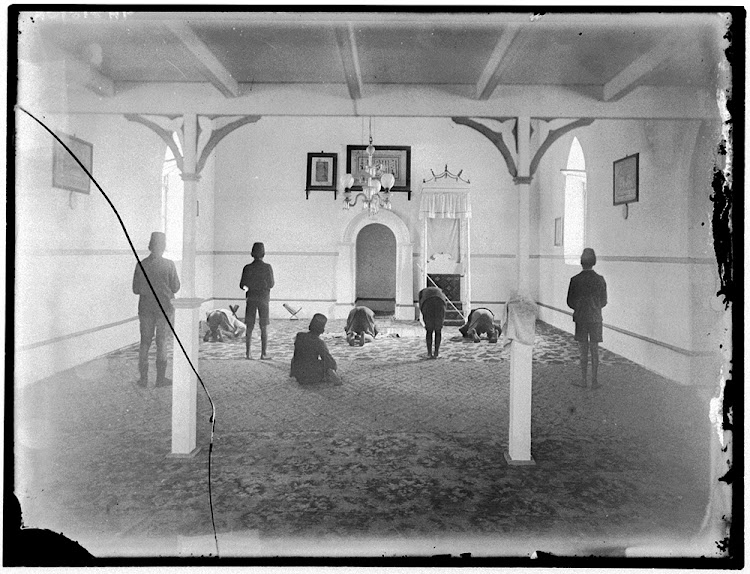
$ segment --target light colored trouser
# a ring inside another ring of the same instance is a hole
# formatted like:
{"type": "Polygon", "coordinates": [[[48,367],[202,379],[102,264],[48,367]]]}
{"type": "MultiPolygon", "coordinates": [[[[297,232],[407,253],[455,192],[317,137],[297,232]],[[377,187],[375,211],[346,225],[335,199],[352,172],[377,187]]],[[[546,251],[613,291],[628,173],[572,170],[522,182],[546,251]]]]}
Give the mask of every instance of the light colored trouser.
{"type": "MultiPolygon", "coordinates": [[[[168,355],[166,346],[168,337],[171,332],[163,314],[160,311],[156,313],[139,314],[140,328],[139,369],[141,379],[146,380],[148,376],[148,355],[151,344],[155,334],[156,346],[156,362],[158,370],[163,370],[167,363],[168,355]]],[[[168,311],[170,323],[174,324],[174,310],[168,311]]]]}

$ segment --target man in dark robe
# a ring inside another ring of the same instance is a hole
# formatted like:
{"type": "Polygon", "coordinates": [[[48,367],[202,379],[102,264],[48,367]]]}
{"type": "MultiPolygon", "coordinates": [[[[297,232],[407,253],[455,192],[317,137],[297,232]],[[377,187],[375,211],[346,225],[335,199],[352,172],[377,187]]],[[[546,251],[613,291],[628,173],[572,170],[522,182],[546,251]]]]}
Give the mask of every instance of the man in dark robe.
{"type": "Polygon", "coordinates": [[[423,320],[426,332],[426,342],[428,353],[427,357],[431,359],[437,359],[439,356],[439,351],[442,338],[442,329],[444,322],[447,300],[442,290],[437,287],[428,287],[419,291],[419,305],[423,320]],[[433,334],[434,336],[434,354],[433,351],[433,334]]]}
{"type": "Polygon", "coordinates": [[[336,371],[337,365],[335,360],[331,355],[326,344],[320,337],[324,332],[327,319],[323,314],[315,314],[310,323],[308,332],[301,332],[296,335],[294,346],[294,354],[292,359],[290,376],[296,378],[300,384],[329,383],[341,386],[342,382],[336,371]]]}

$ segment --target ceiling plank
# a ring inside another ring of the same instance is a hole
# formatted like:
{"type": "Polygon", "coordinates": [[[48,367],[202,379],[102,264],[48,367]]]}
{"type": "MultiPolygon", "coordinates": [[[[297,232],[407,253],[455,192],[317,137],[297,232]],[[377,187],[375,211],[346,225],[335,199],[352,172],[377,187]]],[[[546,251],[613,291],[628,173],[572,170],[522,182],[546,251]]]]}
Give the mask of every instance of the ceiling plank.
{"type": "Polygon", "coordinates": [[[342,26],[336,26],[335,31],[336,39],[342,62],[345,76],[349,92],[351,99],[356,100],[362,98],[363,84],[358,51],[353,27],[350,22],[346,27],[342,26]]]}
{"type": "Polygon", "coordinates": [[[652,71],[679,49],[679,44],[672,39],[663,41],[636,59],[623,69],[603,86],[603,101],[607,102],[617,100],[637,87],[639,80],[652,71]]]}
{"type": "Polygon", "coordinates": [[[188,25],[184,22],[168,21],[163,24],[179,39],[190,52],[202,65],[212,85],[218,89],[226,98],[237,97],[241,94],[239,85],[232,75],[188,25]]]}
{"type": "Polygon", "coordinates": [[[115,94],[115,88],[113,80],[106,76],[93,66],[83,62],[71,56],[65,56],[65,66],[66,76],[71,80],[85,87],[99,96],[113,97],[115,94]]]}
{"type": "Polygon", "coordinates": [[[477,99],[482,100],[487,100],[499,83],[502,74],[508,66],[510,58],[508,58],[510,48],[520,29],[519,25],[515,24],[507,27],[498,41],[476,85],[477,99]]]}

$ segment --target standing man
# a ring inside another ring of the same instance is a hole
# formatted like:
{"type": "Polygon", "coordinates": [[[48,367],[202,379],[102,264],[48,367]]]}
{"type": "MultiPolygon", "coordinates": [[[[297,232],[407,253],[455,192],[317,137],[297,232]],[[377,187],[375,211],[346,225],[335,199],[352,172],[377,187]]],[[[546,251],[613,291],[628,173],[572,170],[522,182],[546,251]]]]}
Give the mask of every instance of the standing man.
{"type": "Polygon", "coordinates": [[[251,360],[250,348],[252,332],[255,324],[256,309],[258,315],[261,334],[261,360],[267,360],[271,358],[267,354],[267,327],[270,323],[269,312],[270,291],[274,284],[274,277],[271,265],[264,262],[265,249],[263,242],[255,242],[250,253],[255,260],[243,268],[240,284],[240,288],[246,291],[246,308],[245,321],[247,329],[246,334],[246,359],[251,360]]]}
{"type": "Polygon", "coordinates": [[[133,279],[133,292],[139,296],[138,312],[140,327],[139,367],[140,377],[138,384],[143,387],[149,386],[148,379],[148,354],[154,334],[156,338],[156,367],[157,371],[156,386],[168,386],[172,384],[171,379],[166,379],[167,355],[166,344],[169,327],[166,317],[172,325],[174,321],[174,310],[172,300],[181,287],[174,262],[163,257],[166,246],[166,235],[161,232],[152,232],[148,248],[151,254],[136,266],[133,279]]]}
{"type": "Polygon", "coordinates": [[[596,256],[594,250],[590,248],[584,248],[581,258],[582,272],[571,278],[567,298],[567,305],[574,310],[573,319],[575,323],[575,339],[579,343],[582,380],[582,386],[588,388],[596,388],[600,386],[597,379],[599,358],[598,351],[598,343],[602,341],[602,315],[601,310],[607,303],[607,292],[605,279],[592,269],[596,262],[596,256]],[[590,386],[587,382],[587,372],[588,354],[589,348],[591,352],[592,372],[592,381],[590,386]]]}
{"type": "Polygon", "coordinates": [[[442,336],[442,331],[445,315],[447,300],[442,290],[437,287],[427,287],[419,292],[419,305],[426,331],[426,342],[428,353],[427,358],[436,360],[439,356],[439,352],[442,336]],[[433,352],[433,333],[434,335],[434,355],[433,352]]]}

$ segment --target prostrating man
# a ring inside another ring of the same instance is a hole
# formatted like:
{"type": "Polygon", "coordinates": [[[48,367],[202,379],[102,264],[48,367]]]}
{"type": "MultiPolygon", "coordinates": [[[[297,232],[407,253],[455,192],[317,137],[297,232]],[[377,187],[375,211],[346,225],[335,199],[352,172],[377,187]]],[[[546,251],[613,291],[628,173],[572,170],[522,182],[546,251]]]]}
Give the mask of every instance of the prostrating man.
{"type": "Polygon", "coordinates": [[[442,329],[444,322],[447,300],[442,290],[437,287],[428,287],[423,289],[419,293],[419,305],[426,331],[426,342],[428,354],[427,357],[431,359],[435,359],[439,358],[439,351],[442,338],[442,329]],[[433,333],[434,335],[434,354],[433,351],[433,333]]]}
{"type": "Polygon", "coordinates": [[[148,353],[155,333],[156,343],[156,367],[157,371],[156,386],[168,386],[172,384],[171,379],[166,378],[167,358],[166,346],[169,327],[168,323],[174,325],[174,308],[171,301],[180,288],[180,282],[174,262],[163,257],[166,246],[166,235],[161,232],[152,232],[148,248],[151,253],[135,267],[132,289],[135,294],[139,295],[138,312],[140,328],[139,365],[140,378],[137,385],[144,387],[149,386],[148,377],[148,353]]]}
{"type": "Polygon", "coordinates": [[[204,336],[204,341],[212,340],[216,342],[221,342],[226,337],[235,338],[243,336],[246,331],[246,325],[236,317],[236,313],[239,308],[239,305],[230,305],[228,309],[216,309],[207,313],[207,320],[208,330],[204,336]]]}
{"type": "Polygon", "coordinates": [[[481,335],[486,334],[490,343],[497,343],[500,330],[495,324],[493,312],[486,308],[478,308],[472,310],[467,318],[467,323],[458,329],[465,338],[471,338],[475,343],[479,343],[481,335]]]}
{"type": "Polygon", "coordinates": [[[258,315],[261,334],[261,360],[271,359],[267,352],[267,327],[270,323],[269,312],[270,291],[274,284],[274,274],[271,266],[263,261],[265,253],[264,243],[255,242],[250,253],[255,260],[243,268],[240,284],[240,288],[246,290],[246,306],[245,321],[247,330],[246,335],[246,359],[251,359],[250,349],[252,333],[255,323],[256,310],[258,315]]]}
{"type": "Polygon", "coordinates": [[[598,343],[602,341],[602,309],[607,303],[607,291],[605,279],[594,271],[593,267],[596,263],[596,256],[594,250],[590,248],[584,248],[581,257],[582,272],[571,278],[567,298],[567,305],[574,310],[573,317],[575,324],[575,340],[579,342],[581,375],[582,379],[581,386],[589,388],[598,388],[598,365],[599,361],[598,348],[598,343]],[[589,348],[591,352],[592,372],[592,380],[590,386],[587,382],[587,372],[588,354],[589,348]]]}
{"type": "Polygon", "coordinates": [[[330,353],[326,344],[320,337],[324,332],[327,319],[324,315],[318,313],[314,315],[309,325],[309,331],[297,333],[294,344],[294,354],[292,359],[290,376],[296,378],[300,384],[308,384],[326,382],[341,386],[342,382],[336,371],[337,363],[330,353]]]}
{"type": "Polygon", "coordinates": [[[345,330],[347,341],[350,346],[362,346],[367,342],[372,342],[379,332],[375,324],[375,314],[371,309],[365,306],[355,306],[350,312],[347,319],[345,330]]]}

